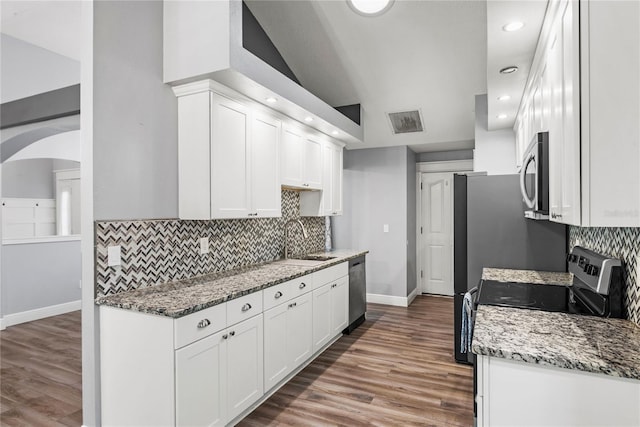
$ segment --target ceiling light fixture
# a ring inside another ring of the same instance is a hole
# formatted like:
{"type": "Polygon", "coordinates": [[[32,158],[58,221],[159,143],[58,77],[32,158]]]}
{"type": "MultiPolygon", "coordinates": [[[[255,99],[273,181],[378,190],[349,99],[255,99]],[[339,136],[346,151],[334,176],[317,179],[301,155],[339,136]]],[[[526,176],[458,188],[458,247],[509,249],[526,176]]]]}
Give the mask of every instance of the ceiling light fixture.
{"type": "Polygon", "coordinates": [[[508,66],[504,68],[502,68],[499,72],[502,74],[511,74],[519,70],[517,66],[508,66]]]}
{"type": "Polygon", "coordinates": [[[347,0],[347,3],[352,10],[361,15],[370,17],[375,16],[381,15],[391,8],[394,0],[347,0]]]}
{"type": "Polygon", "coordinates": [[[502,27],[503,31],[508,32],[512,32],[517,31],[523,28],[525,24],[519,21],[515,21],[507,24],[502,27]]]}
{"type": "Polygon", "coordinates": [[[305,122],[312,122],[313,120],[314,119],[310,116],[305,117],[305,122]]]}
{"type": "Polygon", "coordinates": [[[500,101],[506,101],[510,99],[511,98],[510,95],[503,95],[496,98],[500,101]]]}
{"type": "Polygon", "coordinates": [[[271,103],[276,103],[277,101],[278,100],[274,97],[268,97],[264,100],[266,100],[266,102],[271,103]]]}
{"type": "Polygon", "coordinates": [[[500,114],[496,117],[499,119],[506,119],[508,117],[507,114],[500,114]]]}

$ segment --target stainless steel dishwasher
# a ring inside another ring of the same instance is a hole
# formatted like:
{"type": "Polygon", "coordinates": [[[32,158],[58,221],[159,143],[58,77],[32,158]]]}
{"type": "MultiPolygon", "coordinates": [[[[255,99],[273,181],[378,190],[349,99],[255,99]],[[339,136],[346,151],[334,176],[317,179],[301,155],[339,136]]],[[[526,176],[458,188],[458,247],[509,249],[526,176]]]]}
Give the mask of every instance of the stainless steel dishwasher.
{"type": "Polygon", "coordinates": [[[365,262],[365,257],[364,255],[349,261],[349,325],[342,333],[349,334],[356,328],[365,321],[366,307],[366,285],[365,262]]]}

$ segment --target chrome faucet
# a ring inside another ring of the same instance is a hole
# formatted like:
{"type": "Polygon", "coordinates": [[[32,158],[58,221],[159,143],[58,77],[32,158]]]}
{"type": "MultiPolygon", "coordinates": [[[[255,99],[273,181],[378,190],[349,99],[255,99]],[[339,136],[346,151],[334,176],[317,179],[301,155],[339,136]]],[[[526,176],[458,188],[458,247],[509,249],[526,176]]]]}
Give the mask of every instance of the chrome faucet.
{"type": "Polygon", "coordinates": [[[284,255],[285,259],[289,259],[289,254],[288,241],[289,235],[288,228],[290,224],[298,224],[300,227],[302,231],[303,238],[305,239],[309,238],[306,230],[301,220],[298,220],[292,219],[288,221],[287,221],[285,225],[285,253],[284,255]]]}

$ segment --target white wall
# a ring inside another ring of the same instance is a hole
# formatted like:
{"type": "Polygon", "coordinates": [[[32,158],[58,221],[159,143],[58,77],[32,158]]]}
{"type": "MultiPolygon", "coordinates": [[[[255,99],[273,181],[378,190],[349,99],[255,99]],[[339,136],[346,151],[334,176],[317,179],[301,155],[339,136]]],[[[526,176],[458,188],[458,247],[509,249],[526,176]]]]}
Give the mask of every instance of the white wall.
{"type": "Polygon", "coordinates": [[[1,54],[0,69],[0,82],[2,89],[0,93],[0,103],[3,103],[80,83],[80,63],[74,60],[7,35],[0,33],[0,50],[1,54]]]}
{"type": "MultiPolygon", "coordinates": [[[[407,198],[409,174],[415,183],[415,169],[412,175],[409,170],[408,163],[411,158],[415,167],[415,158],[413,153],[407,154],[408,148],[406,146],[345,151],[344,164],[344,215],[333,218],[333,245],[337,248],[369,249],[366,261],[367,293],[395,297],[406,297],[408,293],[408,266],[411,262],[408,255],[412,249],[415,253],[415,243],[411,249],[407,247],[409,224],[408,206],[412,202],[407,198]],[[385,233],[382,229],[386,223],[389,227],[389,232],[385,233]]],[[[415,201],[412,207],[415,231],[415,201]]],[[[413,267],[415,270],[415,254],[413,254],[413,267]]],[[[415,283],[409,285],[415,287],[415,283]]]]}
{"type": "Polygon", "coordinates": [[[511,128],[492,131],[489,131],[487,123],[488,113],[487,94],[475,96],[475,112],[476,116],[475,133],[474,171],[485,171],[490,175],[503,175],[516,173],[515,153],[515,134],[511,128]]]}

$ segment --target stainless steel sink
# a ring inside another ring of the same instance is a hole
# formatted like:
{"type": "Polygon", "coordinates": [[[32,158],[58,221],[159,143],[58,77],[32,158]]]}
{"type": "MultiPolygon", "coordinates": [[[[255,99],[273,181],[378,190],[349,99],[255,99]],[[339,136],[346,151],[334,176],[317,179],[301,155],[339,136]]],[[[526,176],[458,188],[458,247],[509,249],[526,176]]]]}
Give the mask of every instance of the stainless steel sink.
{"type": "Polygon", "coordinates": [[[323,261],[328,261],[336,258],[336,257],[320,255],[307,255],[299,258],[297,259],[303,260],[320,261],[325,262],[323,261]]]}
{"type": "Polygon", "coordinates": [[[337,258],[335,257],[319,255],[307,255],[296,258],[283,259],[275,262],[286,265],[304,266],[311,267],[321,264],[325,262],[337,258]]]}

